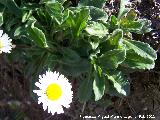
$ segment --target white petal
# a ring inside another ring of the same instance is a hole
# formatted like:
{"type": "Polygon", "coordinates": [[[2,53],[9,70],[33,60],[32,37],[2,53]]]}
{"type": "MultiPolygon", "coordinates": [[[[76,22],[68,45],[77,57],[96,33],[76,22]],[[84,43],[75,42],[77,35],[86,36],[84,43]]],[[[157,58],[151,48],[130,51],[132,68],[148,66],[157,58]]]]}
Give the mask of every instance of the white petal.
{"type": "Polygon", "coordinates": [[[42,102],[40,98],[39,96],[38,100],[38,104],[42,103],[42,102]]]}
{"type": "Polygon", "coordinates": [[[38,104],[43,103],[46,101],[43,96],[42,96],[38,98],[38,104]]]}
{"type": "Polygon", "coordinates": [[[1,50],[2,51],[6,53],[10,53],[11,49],[11,47],[9,46],[5,46],[7,47],[2,47],[1,50]]]}
{"type": "Polygon", "coordinates": [[[59,75],[58,71],[56,74],[56,70],[52,75],[53,78],[51,79],[57,80],[59,76],[59,75]]]}
{"type": "Polygon", "coordinates": [[[59,106],[57,109],[57,114],[65,113],[64,112],[62,106],[59,106]]]}
{"type": "Polygon", "coordinates": [[[41,95],[45,93],[41,90],[34,90],[32,91],[38,95],[39,96],[43,96],[41,95]]]}
{"type": "Polygon", "coordinates": [[[6,40],[6,42],[9,38],[7,34],[6,33],[2,35],[1,39],[6,40]]]}
{"type": "Polygon", "coordinates": [[[3,32],[3,30],[0,30],[0,38],[2,36],[3,32]]]}
{"type": "Polygon", "coordinates": [[[2,47],[0,49],[1,52],[10,53],[12,49],[12,44],[11,41],[13,40],[9,39],[9,38],[7,34],[3,34],[2,36],[3,31],[1,29],[0,31],[0,42],[2,43],[2,47]]]}
{"type": "Polygon", "coordinates": [[[55,106],[48,105],[48,113],[52,113],[52,115],[54,115],[56,111],[56,110],[55,106]]]}
{"type": "Polygon", "coordinates": [[[44,111],[47,110],[48,105],[45,103],[43,103],[43,107],[44,111]]]}
{"type": "Polygon", "coordinates": [[[42,87],[43,85],[38,82],[36,82],[35,85],[41,89],[42,89],[42,87]]]}
{"type": "Polygon", "coordinates": [[[63,81],[66,80],[63,75],[60,75],[58,79],[59,81],[63,81]]]}

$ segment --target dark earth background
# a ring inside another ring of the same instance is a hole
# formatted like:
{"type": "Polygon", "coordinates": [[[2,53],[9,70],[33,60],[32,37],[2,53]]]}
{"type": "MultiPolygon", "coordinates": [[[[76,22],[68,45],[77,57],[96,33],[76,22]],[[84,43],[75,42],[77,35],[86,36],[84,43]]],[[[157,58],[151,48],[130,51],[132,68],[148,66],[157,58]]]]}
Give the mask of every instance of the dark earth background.
{"type": "MultiPolygon", "coordinates": [[[[154,115],[156,120],[160,120],[160,0],[131,0],[131,5],[128,7],[132,7],[139,11],[139,17],[148,19],[152,21],[152,28],[153,30],[149,33],[142,35],[133,35],[134,40],[140,40],[149,43],[154,49],[158,51],[158,58],[156,61],[156,65],[154,69],[149,71],[148,70],[131,73],[128,77],[130,78],[131,88],[131,93],[128,97],[120,98],[107,96],[107,95],[103,97],[103,100],[109,98],[112,100],[108,100],[95,104],[92,100],[84,105],[78,102],[78,98],[74,97],[70,108],[65,110],[65,114],[56,115],[52,115],[43,110],[42,105],[38,105],[37,102],[31,96],[32,91],[30,91],[31,82],[30,78],[26,77],[23,70],[24,66],[21,61],[15,61],[11,63],[7,58],[5,54],[0,54],[0,120],[79,120],[83,118],[79,115],[94,116],[99,116],[97,115],[105,116],[109,115],[129,116],[138,117],[129,119],[132,120],[150,120],[150,118],[147,118],[147,115],[154,115]],[[138,115],[144,115],[146,118],[139,118],[138,115]]],[[[120,0],[108,0],[104,8],[107,13],[116,15],[119,9],[120,0]]],[[[74,96],[76,96],[77,92],[78,84],[78,80],[74,79],[74,81],[71,81],[73,86],[74,96]]],[[[74,7],[79,1],[72,0],[74,7]]],[[[120,119],[116,119],[110,118],[110,120],[122,120],[120,119]]],[[[101,117],[97,118],[97,120],[101,120],[101,117]]]]}

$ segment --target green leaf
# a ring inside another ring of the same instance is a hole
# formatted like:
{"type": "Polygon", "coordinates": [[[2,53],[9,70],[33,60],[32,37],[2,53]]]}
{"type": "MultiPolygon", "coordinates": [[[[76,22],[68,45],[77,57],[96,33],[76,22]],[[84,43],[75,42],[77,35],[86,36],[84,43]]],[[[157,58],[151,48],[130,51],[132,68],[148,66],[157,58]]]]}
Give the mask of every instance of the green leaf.
{"type": "Polygon", "coordinates": [[[0,13],[0,27],[3,23],[3,13],[0,13]]]}
{"type": "Polygon", "coordinates": [[[137,15],[136,11],[134,10],[136,9],[132,9],[127,13],[126,14],[126,18],[131,21],[134,21],[136,19],[137,15]]]}
{"type": "Polygon", "coordinates": [[[40,1],[44,3],[47,2],[54,2],[52,3],[58,2],[62,4],[66,1],[68,0],[42,0],[40,1]]]}
{"type": "Polygon", "coordinates": [[[67,1],[68,0],[55,0],[57,1],[63,4],[63,3],[67,1]]]}
{"type": "Polygon", "coordinates": [[[86,27],[89,16],[89,12],[88,8],[81,8],[83,9],[78,8],[71,11],[70,9],[69,17],[66,19],[66,23],[65,23],[68,27],[72,28],[72,32],[74,36],[74,37],[78,37],[83,29],[86,27]]]}
{"type": "Polygon", "coordinates": [[[14,26],[19,22],[17,18],[15,17],[14,19],[12,15],[9,15],[5,14],[5,13],[4,11],[3,16],[4,22],[3,23],[5,27],[6,30],[9,31],[13,30],[13,26],[14,26]],[[8,17],[6,20],[6,15],[8,17]]]}
{"type": "Polygon", "coordinates": [[[55,54],[48,54],[47,60],[46,61],[44,67],[52,71],[53,71],[56,65],[57,65],[57,62],[60,58],[61,57],[55,54]]]}
{"type": "Polygon", "coordinates": [[[151,58],[146,58],[142,57],[136,53],[136,52],[132,50],[128,50],[127,53],[125,61],[121,64],[125,67],[127,67],[133,69],[140,69],[144,70],[145,69],[153,69],[155,65],[155,64],[154,60],[150,59],[151,58]]]}
{"type": "Polygon", "coordinates": [[[89,61],[85,59],[80,58],[80,57],[75,51],[68,48],[63,48],[62,53],[63,53],[63,57],[60,61],[59,59],[60,67],[60,71],[65,74],[67,75],[76,76],[80,75],[81,74],[89,71],[90,65],[89,61]]]}
{"type": "Polygon", "coordinates": [[[151,26],[152,22],[150,20],[144,19],[138,19],[138,23],[139,21],[142,25],[142,28],[138,31],[136,31],[136,33],[141,34],[147,33],[151,31],[152,30],[151,26]]]}
{"type": "Polygon", "coordinates": [[[30,11],[23,11],[22,20],[23,23],[27,21],[31,15],[32,12],[30,11]]]}
{"type": "Polygon", "coordinates": [[[118,19],[119,19],[125,15],[123,14],[125,14],[131,9],[129,8],[124,7],[128,4],[129,4],[129,0],[121,0],[120,5],[120,9],[118,15],[118,19]]]}
{"type": "Polygon", "coordinates": [[[78,92],[78,97],[80,102],[85,102],[89,100],[91,98],[93,86],[92,87],[93,81],[90,77],[90,75],[88,75],[89,77],[88,78],[83,80],[80,85],[78,92]]]}
{"type": "Polygon", "coordinates": [[[107,0],[80,0],[79,5],[80,6],[92,6],[100,8],[102,8],[106,1],[107,0]]]}
{"type": "Polygon", "coordinates": [[[115,15],[111,15],[109,20],[109,24],[111,25],[109,25],[111,29],[117,28],[115,27],[118,25],[118,21],[115,15]]]}
{"type": "Polygon", "coordinates": [[[150,46],[149,44],[143,42],[132,40],[124,40],[124,42],[128,48],[129,49],[131,49],[135,51],[135,54],[136,52],[139,56],[153,60],[156,60],[157,59],[157,55],[155,50],[151,47],[150,46]]]}
{"type": "Polygon", "coordinates": [[[55,20],[58,24],[62,24],[63,20],[63,16],[62,12],[64,9],[61,3],[57,2],[50,2],[46,3],[46,8],[51,17],[53,17],[54,20],[55,18],[55,20]]]}
{"type": "Polygon", "coordinates": [[[150,32],[152,30],[151,27],[151,21],[146,19],[140,19],[136,20],[137,16],[137,14],[135,10],[133,9],[132,9],[126,13],[125,16],[124,16],[120,18],[120,22],[119,24],[122,29],[126,30],[140,34],[145,34],[143,33],[150,32]]]}
{"type": "Polygon", "coordinates": [[[62,51],[63,56],[62,61],[66,63],[71,64],[75,62],[79,62],[81,58],[80,57],[77,52],[69,48],[64,48],[66,47],[62,48],[61,53],[62,51]]]}
{"type": "Polygon", "coordinates": [[[120,94],[116,89],[114,86],[113,82],[112,81],[108,79],[108,76],[106,79],[106,88],[105,93],[110,95],[111,96],[124,97],[124,95],[120,94]]]}
{"type": "Polygon", "coordinates": [[[14,0],[0,0],[0,3],[7,7],[8,10],[12,13],[18,17],[21,17],[22,15],[22,11],[17,5],[14,0]]]}
{"type": "Polygon", "coordinates": [[[95,101],[97,101],[101,99],[104,94],[105,88],[105,81],[104,77],[102,73],[102,69],[98,66],[95,65],[94,78],[93,85],[93,89],[95,96],[95,101]]]}
{"type": "Polygon", "coordinates": [[[88,6],[88,7],[90,11],[90,16],[92,21],[98,21],[102,20],[103,21],[107,21],[108,20],[108,16],[106,12],[99,8],[92,6],[88,6]]]}
{"type": "Polygon", "coordinates": [[[14,33],[14,37],[17,37],[23,35],[27,35],[25,26],[20,26],[16,28],[14,33]]]}
{"type": "Polygon", "coordinates": [[[142,28],[143,27],[141,22],[137,21],[133,21],[129,20],[125,17],[123,17],[121,18],[119,23],[121,28],[125,30],[132,31],[130,32],[135,32],[141,30],[142,28]]]}
{"type": "Polygon", "coordinates": [[[100,45],[99,45],[101,49],[101,53],[103,53],[110,50],[116,49],[120,49],[124,47],[123,40],[123,31],[120,29],[115,29],[111,35],[109,35],[105,42],[100,43],[100,45]]]}
{"type": "Polygon", "coordinates": [[[117,29],[115,30],[114,30],[110,37],[109,36],[108,41],[111,43],[109,44],[116,47],[114,48],[118,48],[118,46],[122,46],[123,38],[122,40],[123,36],[123,31],[121,29],[117,29]]]}
{"type": "Polygon", "coordinates": [[[59,68],[62,73],[66,75],[72,76],[76,76],[74,77],[81,75],[81,74],[89,71],[90,64],[88,60],[84,59],[80,59],[80,60],[76,62],[72,62],[72,64],[68,63],[63,63],[63,60],[62,63],[60,61],[60,68],[59,68]]]}
{"type": "MultiPolygon", "coordinates": [[[[50,15],[47,10],[41,9],[37,9],[37,12],[36,10],[37,15],[34,16],[35,18],[38,22],[39,23],[43,26],[49,26],[51,27],[53,25],[50,23],[54,23],[52,22],[54,21],[55,24],[56,24],[56,20],[55,22],[54,20],[56,19],[53,20],[53,18],[54,17],[50,15]]],[[[31,17],[30,16],[30,18],[31,18],[31,17]]],[[[48,28],[49,27],[47,27],[47,28],[48,28]]]]}
{"type": "Polygon", "coordinates": [[[86,32],[92,36],[98,36],[100,38],[104,37],[104,35],[105,37],[107,33],[108,35],[108,30],[102,23],[96,22],[91,22],[93,23],[89,25],[85,28],[86,32]]]}
{"type": "Polygon", "coordinates": [[[130,83],[129,82],[123,75],[120,71],[111,71],[106,74],[106,75],[111,82],[112,82],[115,89],[116,89],[118,93],[125,96],[129,95],[130,91],[130,83]]]}
{"type": "Polygon", "coordinates": [[[33,25],[35,24],[33,22],[30,26],[29,24],[27,31],[28,31],[28,37],[35,42],[38,46],[43,48],[48,47],[47,42],[46,44],[46,39],[45,35],[42,30],[41,30],[33,25]]]}
{"type": "Polygon", "coordinates": [[[45,6],[50,15],[55,16],[55,17],[59,16],[60,12],[61,14],[64,9],[62,5],[63,4],[61,4],[58,2],[48,2],[48,4],[47,2],[45,6]]]}
{"type": "Polygon", "coordinates": [[[0,4],[0,27],[2,25],[4,21],[3,20],[3,14],[5,7],[4,6],[0,4]]]}
{"type": "MultiPolygon", "coordinates": [[[[99,49],[97,49],[99,45],[99,42],[98,41],[97,42],[89,42],[93,50],[96,50],[93,52],[93,54],[97,54],[97,53],[100,53],[99,49]],[[96,49],[97,49],[97,50],[96,49]]],[[[99,39],[98,39],[99,40],[99,39]]]]}
{"type": "Polygon", "coordinates": [[[0,3],[0,12],[3,12],[5,8],[5,6],[4,5],[0,3]]]}
{"type": "Polygon", "coordinates": [[[115,50],[111,50],[106,52],[99,57],[98,60],[99,63],[101,68],[105,69],[103,70],[113,69],[117,68],[119,64],[120,64],[124,61],[126,56],[126,52],[125,49],[120,50],[122,49],[113,49],[115,50]]]}
{"type": "Polygon", "coordinates": [[[90,43],[89,42],[84,40],[85,39],[81,39],[77,41],[78,46],[76,46],[75,50],[78,52],[81,57],[87,58],[89,55],[90,53],[88,52],[92,49],[90,43]]]}

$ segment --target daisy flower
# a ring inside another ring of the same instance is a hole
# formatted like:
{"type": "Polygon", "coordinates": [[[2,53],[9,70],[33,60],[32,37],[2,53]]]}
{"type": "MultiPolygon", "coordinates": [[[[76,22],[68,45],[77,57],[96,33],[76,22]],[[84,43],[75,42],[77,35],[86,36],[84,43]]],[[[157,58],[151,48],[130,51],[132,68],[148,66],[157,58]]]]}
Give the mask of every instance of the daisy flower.
{"type": "Polygon", "coordinates": [[[7,34],[3,34],[3,30],[0,30],[0,54],[3,52],[7,53],[11,53],[10,52],[12,48],[12,44],[11,41],[12,41],[8,36],[7,34]]]}
{"type": "Polygon", "coordinates": [[[71,106],[69,105],[72,101],[72,97],[73,93],[71,90],[71,85],[68,81],[68,79],[58,73],[54,72],[54,73],[50,71],[47,71],[46,74],[40,75],[39,78],[39,82],[36,82],[35,85],[40,89],[38,90],[33,90],[33,92],[37,94],[39,96],[38,100],[38,104],[42,103],[44,111],[48,109],[48,113],[52,113],[53,114],[57,112],[57,114],[64,113],[62,106],[68,108],[71,106]]]}

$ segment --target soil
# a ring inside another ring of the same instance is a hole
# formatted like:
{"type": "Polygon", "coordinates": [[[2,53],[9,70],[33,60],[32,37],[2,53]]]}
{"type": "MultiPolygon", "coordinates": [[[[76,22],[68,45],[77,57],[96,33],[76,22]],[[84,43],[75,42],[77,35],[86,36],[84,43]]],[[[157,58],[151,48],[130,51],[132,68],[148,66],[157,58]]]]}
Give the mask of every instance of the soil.
{"type": "MultiPolygon", "coordinates": [[[[31,83],[30,79],[26,77],[25,73],[22,71],[24,66],[20,61],[9,62],[5,55],[0,55],[0,120],[79,120],[83,118],[79,115],[85,116],[83,115],[90,116],[97,116],[96,120],[101,120],[102,116],[106,116],[108,115],[112,116],[111,120],[122,120],[126,118],[112,118],[115,116],[132,117],[131,120],[137,120],[141,119],[146,120],[150,120],[152,116],[156,120],[160,120],[160,61],[159,63],[160,57],[160,0],[131,0],[131,6],[139,11],[139,17],[146,18],[152,21],[152,28],[153,30],[149,33],[142,35],[133,35],[134,39],[137,39],[149,43],[154,49],[158,51],[158,58],[156,61],[156,65],[154,69],[149,71],[137,72],[131,73],[129,76],[131,83],[131,94],[124,98],[111,97],[111,101],[107,101],[106,100],[107,104],[96,104],[92,101],[85,104],[78,103],[78,98],[74,97],[70,108],[65,110],[65,114],[56,115],[52,115],[48,113],[42,109],[42,105],[38,105],[36,101],[31,97],[30,84],[31,83]]],[[[116,14],[119,8],[119,0],[109,0],[106,4],[105,8],[111,13],[108,14],[116,14]]],[[[78,80],[74,80],[71,85],[74,85],[73,92],[75,97],[77,93],[77,84],[78,80]]],[[[110,96],[105,95],[104,99],[110,96]]]]}

